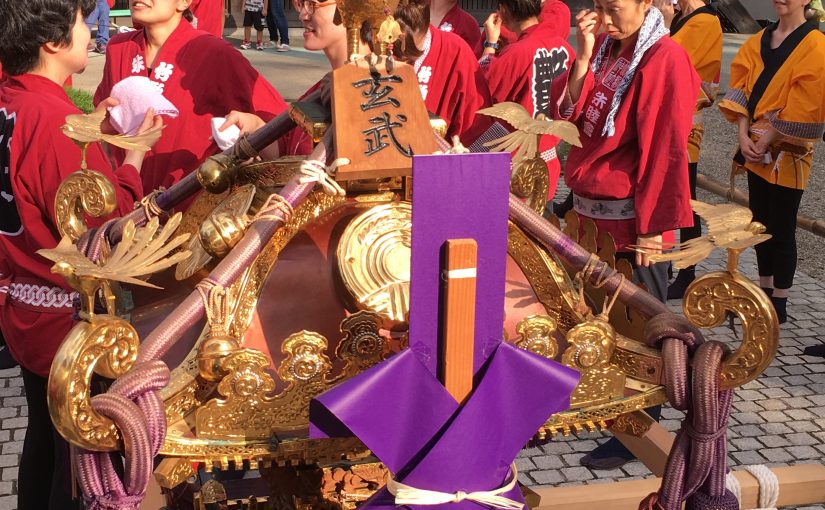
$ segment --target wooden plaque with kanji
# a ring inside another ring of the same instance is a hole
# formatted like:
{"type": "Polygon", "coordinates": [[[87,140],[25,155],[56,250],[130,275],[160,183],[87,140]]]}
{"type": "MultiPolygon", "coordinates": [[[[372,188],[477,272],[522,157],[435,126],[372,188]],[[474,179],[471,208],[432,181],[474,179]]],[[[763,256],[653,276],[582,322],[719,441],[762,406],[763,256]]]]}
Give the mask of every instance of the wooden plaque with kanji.
{"type": "Polygon", "coordinates": [[[338,158],[350,158],[351,164],[340,167],[336,176],[337,180],[368,179],[412,174],[412,155],[432,154],[437,148],[429,117],[420,92],[416,75],[412,67],[396,61],[390,74],[383,64],[370,67],[362,60],[356,64],[348,64],[334,71],[332,80],[333,88],[332,104],[335,145],[338,158]]]}

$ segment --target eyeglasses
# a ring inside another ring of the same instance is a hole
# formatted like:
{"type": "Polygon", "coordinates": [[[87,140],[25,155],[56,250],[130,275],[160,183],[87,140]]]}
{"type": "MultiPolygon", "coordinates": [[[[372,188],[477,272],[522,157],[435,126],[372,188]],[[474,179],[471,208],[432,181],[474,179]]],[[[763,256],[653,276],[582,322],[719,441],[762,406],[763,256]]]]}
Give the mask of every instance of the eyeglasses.
{"type": "Polygon", "coordinates": [[[293,0],[293,6],[299,14],[300,13],[305,10],[308,14],[312,15],[315,11],[317,7],[318,8],[336,4],[336,1],[329,1],[321,2],[317,0],[293,0]]]}

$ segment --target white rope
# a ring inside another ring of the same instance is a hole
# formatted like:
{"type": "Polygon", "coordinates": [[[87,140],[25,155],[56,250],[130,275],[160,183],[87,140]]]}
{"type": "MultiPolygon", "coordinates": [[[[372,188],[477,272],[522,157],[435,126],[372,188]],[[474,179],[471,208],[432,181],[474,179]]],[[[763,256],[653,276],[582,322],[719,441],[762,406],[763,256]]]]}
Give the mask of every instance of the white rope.
{"type": "Polygon", "coordinates": [[[350,164],[350,160],[346,158],[338,158],[331,165],[327,166],[320,162],[315,160],[306,160],[301,164],[300,171],[301,177],[299,181],[302,184],[316,182],[322,187],[323,191],[329,195],[345,196],[347,192],[332,178],[336,174],[339,166],[350,164]]]}
{"type": "MultiPolygon", "coordinates": [[[[744,470],[748,472],[757,479],[759,486],[758,508],[753,510],[776,510],[776,505],[778,500],[780,487],[776,476],[771,469],[764,465],[753,465],[751,466],[745,466],[744,470]]],[[[726,482],[726,486],[736,497],[741,503],[741,488],[739,483],[732,471],[727,474],[726,482]]]]}
{"type": "Polygon", "coordinates": [[[512,478],[507,484],[500,488],[490,491],[480,491],[468,493],[461,491],[454,493],[447,493],[420,489],[400,483],[390,476],[387,483],[387,489],[395,498],[395,505],[423,505],[427,506],[461,502],[467,500],[494,508],[505,510],[522,510],[525,505],[500,495],[513,489],[517,485],[518,472],[514,462],[511,466],[512,478]]]}

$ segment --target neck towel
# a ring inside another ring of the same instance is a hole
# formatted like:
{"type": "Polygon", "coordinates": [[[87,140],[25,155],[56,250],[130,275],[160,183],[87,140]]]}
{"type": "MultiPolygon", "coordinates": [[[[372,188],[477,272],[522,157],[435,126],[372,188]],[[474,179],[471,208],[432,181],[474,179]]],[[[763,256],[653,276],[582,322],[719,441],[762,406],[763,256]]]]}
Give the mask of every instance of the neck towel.
{"type": "MultiPolygon", "coordinates": [[[[631,82],[637,68],[645,52],[669,32],[665,25],[662,13],[655,7],[651,7],[639,31],[638,38],[633,53],[630,65],[615,93],[601,135],[609,137],[613,135],[615,131],[614,120],[622,100],[631,82]]],[[[614,42],[609,36],[604,41],[591,63],[591,68],[595,76],[599,73],[601,66],[609,60],[608,53],[614,42]]]]}

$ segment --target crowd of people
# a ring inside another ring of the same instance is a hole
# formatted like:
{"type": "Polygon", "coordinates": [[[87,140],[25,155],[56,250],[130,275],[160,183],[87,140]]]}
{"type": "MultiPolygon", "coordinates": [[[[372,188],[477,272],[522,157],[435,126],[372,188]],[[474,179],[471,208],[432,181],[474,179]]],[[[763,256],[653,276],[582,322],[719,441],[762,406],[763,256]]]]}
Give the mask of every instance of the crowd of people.
{"type": "MultiPolygon", "coordinates": [[[[563,173],[576,213],[589,218],[615,239],[620,255],[635,265],[635,277],[660,299],[679,298],[696,275],[693,268],[682,269],[668,289],[668,267],[647,258],[671,243],[697,237],[702,232],[691,208],[703,131],[702,112],[716,101],[722,58],[722,28],[714,8],[700,0],[594,0],[593,8],[575,15],[576,48],[568,44],[572,14],[561,0],[500,0],[481,28],[454,0],[403,0],[394,14],[402,28],[404,43],[393,46],[396,58],[413,66],[425,106],[447,122],[449,138],[477,148],[508,129],[475,111],[505,100],[521,104],[531,115],[571,121],[578,127],[583,146],[570,149],[563,173]]],[[[0,160],[0,325],[10,353],[21,366],[29,412],[29,423],[19,471],[19,510],[79,508],[71,496],[66,444],[52,427],[45,398],[51,360],[73,323],[73,294],[36,250],[58,244],[54,199],[60,183],[78,167],[82,151],[59,131],[67,115],[77,113],[62,84],[85,68],[90,46],[107,55],[103,75],[93,100],[99,109],[116,106],[111,89],[124,78],[144,76],[180,111],[176,119],[145,111],[137,133],[164,125],[163,134],[148,153],[90,146],[85,156],[89,167],[102,172],[115,186],[118,204],[113,216],[125,215],[148,192],[175,184],[219,149],[212,138],[212,118],[225,118],[221,130],[234,125],[243,133],[253,132],[287,108],[280,94],[222,37],[223,7],[212,0],[131,0],[133,30],[109,37],[108,0],[0,0],[0,160]],[[98,40],[91,44],[90,27],[98,23],[98,40]]],[[[718,106],[737,131],[738,150],[733,165],[747,173],[754,219],[766,225],[772,240],[757,246],[760,283],[774,303],[780,322],[787,320],[787,302],[796,267],[796,215],[809,173],[813,148],[825,130],[825,40],[805,0],[773,0],[778,20],[748,40],[732,62],[730,85],[718,106]]],[[[296,0],[306,50],[323,51],[333,71],[348,62],[347,32],[335,0],[296,0]]],[[[263,19],[268,23],[272,43],[282,52],[290,48],[281,0],[245,0],[245,47],[251,47],[251,27],[257,30],[257,49],[263,49],[263,19]]],[[[632,458],[619,444],[610,441],[583,459],[590,468],[613,468],[632,458]]],[[[298,128],[266,150],[269,157],[310,153],[313,141],[298,128]]],[[[562,170],[556,151],[557,139],[545,135],[540,146],[554,185],[562,170]]],[[[371,27],[362,27],[361,55],[372,52],[371,27]]],[[[325,86],[322,78],[306,95],[325,86]]]]}

